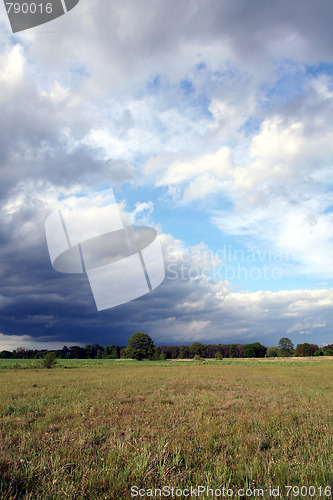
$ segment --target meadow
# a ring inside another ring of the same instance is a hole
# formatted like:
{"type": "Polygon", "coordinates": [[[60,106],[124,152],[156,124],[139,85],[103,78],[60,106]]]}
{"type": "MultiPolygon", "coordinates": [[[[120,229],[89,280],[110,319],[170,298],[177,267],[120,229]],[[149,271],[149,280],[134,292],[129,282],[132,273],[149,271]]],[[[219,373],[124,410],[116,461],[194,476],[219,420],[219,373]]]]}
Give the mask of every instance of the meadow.
{"type": "Polygon", "coordinates": [[[106,499],[154,498],[152,489],[159,488],[171,498],[189,498],[192,490],[192,498],[333,498],[333,359],[311,358],[307,360],[252,360],[238,359],[183,362],[179,361],[61,360],[54,370],[40,369],[37,361],[23,360],[0,360],[0,496],[1,500],[18,499],[44,500],[67,499],[106,499]],[[213,489],[198,494],[198,486],[213,489]]]}

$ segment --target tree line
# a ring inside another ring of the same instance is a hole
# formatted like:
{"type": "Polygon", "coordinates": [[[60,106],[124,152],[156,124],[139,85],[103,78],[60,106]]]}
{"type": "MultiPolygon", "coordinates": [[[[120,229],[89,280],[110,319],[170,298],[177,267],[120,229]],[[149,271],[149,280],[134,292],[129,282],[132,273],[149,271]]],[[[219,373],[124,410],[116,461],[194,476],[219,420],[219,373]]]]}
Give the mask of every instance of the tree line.
{"type": "Polygon", "coordinates": [[[12,351],[4,350],[0,352],[0,358],[29,359],[44,359],[48,352],[54,353],[57,358],[64,359],[139,359],[163,360],[170,359],[196,359],[213,358],[217,359],[230,358],[249,358],[301,356],[333,356],[333,344],[319,348],[318,345],[306,343],[298,344],[295,349],[291,340],[285,337],[281,338],[277,346],[266,347],[258,342],[247,344],[203,344],[199,342],[195,342],[190,345],[156,346],[149,335],[138,331],[129,338],[127,346],[88,344],[84,347],[75,345],[56,350],[49,350],[27,349],[20,347],[12,351]]]}

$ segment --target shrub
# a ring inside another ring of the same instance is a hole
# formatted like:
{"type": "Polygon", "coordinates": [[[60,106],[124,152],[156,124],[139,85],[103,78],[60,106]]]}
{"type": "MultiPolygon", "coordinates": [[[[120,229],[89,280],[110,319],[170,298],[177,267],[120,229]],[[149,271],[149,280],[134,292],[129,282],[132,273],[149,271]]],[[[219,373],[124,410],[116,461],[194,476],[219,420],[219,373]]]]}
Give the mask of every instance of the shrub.
{"type": "Polygon", "coordinates": [[[54,352],[47,352],[42,359],[42,366],[43,368],[50,369],[55,368],[55,367],[57,363],[56,357],[56,353],[54,352]]]}

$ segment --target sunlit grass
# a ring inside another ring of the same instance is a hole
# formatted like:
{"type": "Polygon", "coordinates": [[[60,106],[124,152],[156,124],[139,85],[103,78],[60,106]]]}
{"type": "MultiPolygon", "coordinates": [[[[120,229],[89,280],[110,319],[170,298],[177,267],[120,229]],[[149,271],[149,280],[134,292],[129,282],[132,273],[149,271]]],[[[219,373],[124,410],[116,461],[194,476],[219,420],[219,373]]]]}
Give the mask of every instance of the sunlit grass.
{"type": "MultiPolygon", "coordinates": [[[[267,493],[270,486],[301,485],[327,486],[333,483],[333,431],[333,362],[325,360],[318,362],[261,362],[242,360],[199,362],[141,362],[102,360],[64,360],[53,370],[30,368],[25,364],[26,369],[4,368],[0,373],[1,398],[0,402],[1,442],[0,471],[0,499],[47,499],[70,498],[107,499],[130,498],[130,485],[136,485],[145,488],[169,485],[180,488],[203,485],[215,488],[222,486],[263,488],[267,493]]],[[[26,360],[14,360],[19,364],[26,360]]]]}

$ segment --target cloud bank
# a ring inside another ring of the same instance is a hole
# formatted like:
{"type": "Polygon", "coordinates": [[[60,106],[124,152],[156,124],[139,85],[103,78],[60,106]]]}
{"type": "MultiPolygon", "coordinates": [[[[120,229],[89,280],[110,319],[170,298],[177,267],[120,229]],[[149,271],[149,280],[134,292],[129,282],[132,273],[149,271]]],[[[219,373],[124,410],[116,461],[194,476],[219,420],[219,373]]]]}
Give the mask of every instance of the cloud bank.
{"type": "Polygon", "coordinates": [[[0,101],[1,107],[0,138],[0,346],[36,342],[85,343],[92,342],[126,344],[127,337],[137,330],[147,331],[157,343],[218,342],[246,342],[253,338],[269,346],[287,334],[296,342],[332,343],[332,260],[332,160],[333,36],[331,26],[333,7],[329,0],[292,2],[193,0],[101,2],[81,2],[72,12],[43,27],[12,35],[3,9],[0,13],[0,101]],[[167,280],[153,293],[132,302],[97,315],[86,277],[56,274],[49,263],[43,223],[61,198],[113,187],[129,223],[149,223],[158,229],[165,253],[167,280]],[[236,250],[292,255],[292,262],[281,262],[283,279],[234,280],[215,272],[226,264],[204,256],[205,249],[215,253],[226,243],[236,250]]]}

